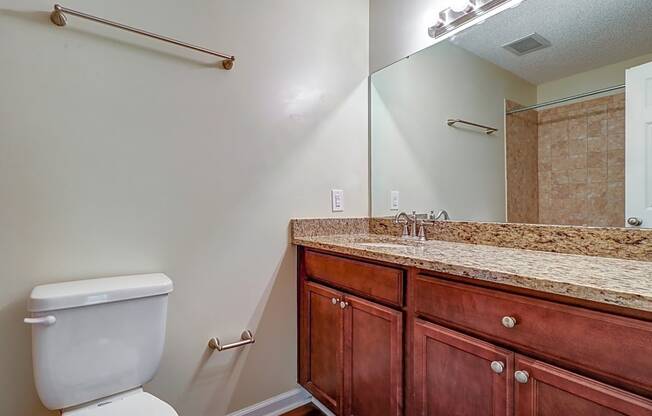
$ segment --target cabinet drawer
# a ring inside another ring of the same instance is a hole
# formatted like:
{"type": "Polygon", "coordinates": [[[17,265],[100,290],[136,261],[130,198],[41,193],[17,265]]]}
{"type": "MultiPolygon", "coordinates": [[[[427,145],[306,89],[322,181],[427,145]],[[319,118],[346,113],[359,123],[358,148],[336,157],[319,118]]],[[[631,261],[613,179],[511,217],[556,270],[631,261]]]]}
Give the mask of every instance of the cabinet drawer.
{"type": "Polygon", "coordinates": [[[330,284],[336,287],[376,300],[394,305],[401,306],[403,299],[403,270],[329,255],[310,251],[306,251],[304,257],[305,272],[309,278],[330,284]]]}
{"type": "Polygon", "coordinates": [[[652,392],[652,323],[593,311],[586,309],[468,285],[440,280],[419,274],[415,279],[415,309],[417,314],[440,322],[444,322],[472,333],[519,350],[546,357],[554,362],[563,363],[574,369],[587,372],[596,377],[617,385],[623,385],[649,396],[652,392]],[[506,316],[515,319],[515,326],[508,328],[502,322],[506,316]]]}

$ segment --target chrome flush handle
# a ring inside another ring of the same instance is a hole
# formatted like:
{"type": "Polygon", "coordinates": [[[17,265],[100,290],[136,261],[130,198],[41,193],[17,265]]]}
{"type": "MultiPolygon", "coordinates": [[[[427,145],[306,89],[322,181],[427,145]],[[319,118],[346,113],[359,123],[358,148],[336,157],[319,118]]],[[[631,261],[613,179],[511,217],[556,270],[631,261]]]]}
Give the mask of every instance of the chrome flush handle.
{"type": "Polygon", "coordinates": [[[47,315],[49,316],[45,316],[36,318],[24,318],[24,323],[33,325],[37,325],[50,326],[56,323],[56,317],[51,315],[47,315]]]}

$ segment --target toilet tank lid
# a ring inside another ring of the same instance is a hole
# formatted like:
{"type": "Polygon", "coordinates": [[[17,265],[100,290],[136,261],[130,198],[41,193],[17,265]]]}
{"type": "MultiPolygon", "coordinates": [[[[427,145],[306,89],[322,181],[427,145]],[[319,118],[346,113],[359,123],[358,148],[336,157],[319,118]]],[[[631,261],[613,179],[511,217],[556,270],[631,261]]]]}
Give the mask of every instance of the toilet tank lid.
{"type": "Polygon", "coordinates": [[[131,275],[81,280],[43,285],[34,288],[31,293],[28,304],[28,312],[40,312],[87,306],[166,294],[170,293],[173,289],[172,281],[163,273],[154,273],[152,274],[131,275]]]}

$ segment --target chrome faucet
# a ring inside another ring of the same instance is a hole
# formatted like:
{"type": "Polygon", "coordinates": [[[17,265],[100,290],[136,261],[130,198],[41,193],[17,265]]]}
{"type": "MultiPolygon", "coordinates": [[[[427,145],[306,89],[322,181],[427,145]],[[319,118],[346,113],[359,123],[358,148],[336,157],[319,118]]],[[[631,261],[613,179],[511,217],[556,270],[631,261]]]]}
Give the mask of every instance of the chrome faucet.
{"type": "Polygon", "coordinates": [[[427,224],[432,224],[433,222],[428,220],[428,214],[418,214],[413,210],[411,215],[409,215],[404,212],[400,212],[395,216],[394,223],[403,225],[402,238],[405,239],[410,239],[422,241],[426,241],[425,226],[427,224]]]}
{"type": "Polygon", "coordinates": [[[422,241],[427,241],[425,225],[431,225],[443,218],[443,220],[450,220],[449,213],[445,210],[442,209],[437,211],[432,210],[429,214],[418,214],[413,210],[411,215],[404,212],[400,212],[395,216],[394,221],[395,224],[399,224],[403,225],[401,238],[422,241]]]}
{"type": "Polygon", "coordinates": [[[449,213],[448,215],[447,211],[442,209],[442,210],[437,211],[436,215],[434,210],[430,212],[430,219],[434,221],[440,220],[443,216],[443,219],[447,221],[450,220],[449,213]]]}
{"type": "Polygon", "coordinates": [[[406,239],[415,238],[416,236],[416,228],[417,216],[416,211],[413,211],[411,216],[404,212],[401,212],[396,215],[394,221],[395,224],[403,224],[402,238],[406,239]],[[408,231],[408,226],[411,225],[411,229],[412,230],[408,231]]]}

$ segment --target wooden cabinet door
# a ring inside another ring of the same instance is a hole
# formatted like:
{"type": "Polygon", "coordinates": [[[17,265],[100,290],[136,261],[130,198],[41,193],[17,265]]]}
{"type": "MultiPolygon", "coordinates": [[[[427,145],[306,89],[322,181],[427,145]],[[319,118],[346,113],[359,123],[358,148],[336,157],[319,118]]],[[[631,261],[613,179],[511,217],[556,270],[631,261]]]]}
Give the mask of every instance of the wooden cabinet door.
{"type": "Polygon", "coordinates": [[[414,322],[413,349],[413,383],[415,416],[508,416],[513,414],[513,353],[485,342],[418,319],[414,322]]]}
{"type": "Polygon", "coordinates": [[[345,316],[344,334],[345,344],[344,367],[344,416],[400,416],[402,412],[403,392],[402,388],[403,372],[403,318],[401,312],[355,297],[346,295],[344,305],[345,316]]]}
{"type": "Polygon", "coordinates": [[[561,415],[584,416],[652,416],[652,401],[633,394],[538,361],[523,356],[517,355],[515,362],[516,371],[521,373],[516,375],[515,392],[516,416],[556,416],[561,415]]]}
{"type": "Polygon", "coordinates": [[[340,305],[343,295],[339,292],[308,281],[304,286],[300,316],[300,339],[299,343],[300,353],[300,383],[322,403],[335,413],[341,415],[343,391],[344,313],[340,305]]]}

